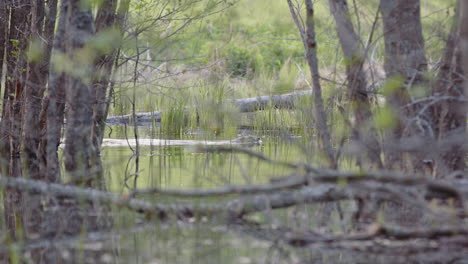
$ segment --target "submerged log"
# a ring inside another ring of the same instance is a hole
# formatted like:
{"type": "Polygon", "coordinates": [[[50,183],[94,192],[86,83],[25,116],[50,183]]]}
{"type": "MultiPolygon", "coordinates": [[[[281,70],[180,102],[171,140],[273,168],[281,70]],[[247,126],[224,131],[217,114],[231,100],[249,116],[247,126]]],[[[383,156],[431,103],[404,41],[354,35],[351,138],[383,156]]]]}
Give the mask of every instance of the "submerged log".
{"type": "MultiPolygon", "coordinates": [[[[270,107],[278,109],[293,109],[297,100],[302,97],[311,95],[312,91],[309,90],[279,95],[265,96],[261,96],[248,98],[229,100],[224,101],[227,104],[232,104],[239,109],[239,112],[244,113],[259,111],[270,107]]],[[[160,111],[154,111],[150,112],[136,113],[136,123],[138,124],[142,123],[161,122],[162,112],[160,111]]],[[[134,122],[132,113],[127,115],[115,116],[111,116],[107,118],[106,123],[109,125],[113,125],[126,124],[134,122]]]]}
{"type": "MultiPolygon", "coordinates": [[[[161,112],[159,111],[153,111],[152,112],[136,113],[137,121],[136,123],[143,123],[160,122],[161,120],[161,112]]],[[[127,124],[131,122],[133,122],[133,115],[131,114],[126,114],[128,115],[115,116],[111,116],[106,119],[106,124],[109,125],[114,125],[127,124]]]]}
{"type": "MultiPolygon", "coordinates": [[[[232,140],[191,140],[157,139],[138,139],[138,143],[141,146],[213,146],[234,145],[238,145],[246,147],[259,146],[262,142],[261,137],[249,136],[242,136],[232,140]]],[[[104,138],[102,145],[104,147],[134,146],[137,144],[137,139],[118,139],[104,138]]]]}

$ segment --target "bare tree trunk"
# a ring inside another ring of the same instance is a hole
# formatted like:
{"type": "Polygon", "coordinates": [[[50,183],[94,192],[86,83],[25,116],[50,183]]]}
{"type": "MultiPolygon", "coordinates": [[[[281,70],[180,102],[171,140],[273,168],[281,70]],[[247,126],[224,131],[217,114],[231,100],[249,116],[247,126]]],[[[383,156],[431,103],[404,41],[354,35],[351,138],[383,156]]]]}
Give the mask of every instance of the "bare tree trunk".
{"type": "MultiPolygon", "coordinates": [[[[65,86],[68,84],[66,78],[66,73],[59,71],[61,65],[57,65],[57,61],[51,61],[50,73],[48,83],[48,94],[45,100],[46,106],[43,105],[43,112],[46,108],[46,112],[41,115],[45,116],[46,130],[43,135],[39,148],[41,151],[45,150],[45,162],[44,171],[41,172],[41,178],[45,178],[50,182],[60,182],[60,173],[58,155],[57,151],[60,143],[61,130],[63,125],[65,104],[65,86]]],[[[66,54],[66,46],[68,17],[70,16],[68,5],[68,1],[63,1],[61,4],[61,8],[59,21],[55,39],[54,40],[54,54],[61,55],[66,54]]]]}
{"type": "MultiPolygon", "coordinates": [[[[385,45],[385,62],[384,66],[386,74],[389,79],[402,80],[402,83],[396,82],[395,87],[391,87],[391,91],[388,96],[388,100],[393,110],[398,115],[398,125],[388,133],[387,138],[391,143],[398,142],[401,138],[410,136],[417,137],[424,137],[425,129],[416,126],[417,122],[413,122],[415,118],[419,118],[420,123],[424,122],[430,124],[421,116],[416,117],[415,115],[421,107],[420,105],[401,108],[411,102],[411,92],[426,83],[424,79],[423,74],[427,68],[422,31],[420,12],[420,0],[382,0],[380,3],[380,8],[383,18],[385,45]]],[[[406,165],[400,151],[395,150],[386,150],[386,167],[389,169],[407,169],[406,165]]],[[[412,166],[414,170],[420,170],[423,166],[421,154],[417,154],[411,157],[413,163],[412,166]]]]}
{"type": "MultiPolygon", "coordinates": [[[[95,174],[99,179],[102,175],[102,166],[100,156],[100,149],[106,124],[107,111],[110,101],[107,97],[108,91],[107,91],[111,80],[112,70],[117,53],[117,49],[111,46],[107,53],[100,56],[95,60],[94,64],[95,74],[92,85],[93,91],[93,116],[92,137],[92,141],[96,154],[92,159],[93,170],[95,171],[95,174]]],[[[95,21],[97,33],[103,33],[107,30],[118,30],[116,9],[117,7],[117,0],[105,0],[100,7],[95,21]]]]}
{"type": "Polygon", "coordinates": [[[360,38],[355,32],[348,8],[347,0],[329,0],[330,8],[335,20],[336,27],[341,47],[345,57],[346,63],[347,83],[347,87],[352,108],[354,113],[355,119],[353,130],[353,137],[358,143],[363,144],[369,160],[380,169],[383,165],[380,156],[380,144],[375,129],[372,124],[367,123],[373,119],[367,88],[367,82],[365,73],[363,67],[366,58],[362,48],[360,38]]]}
{"type": "Polygon", "coordinates": [[[65,146],[64,150],[65,166],[67,172],[71,174],[75,182],[81,182],[84,177],[91,177],[90,168],[92,164],[92,158],[94,155],[94,149],[91,141],[92,119],[93,114],[92,109],[92,103],[91,78],[93,70],[92,61],[85,61],[79,60],[79,52],[94,34],[94,21],[90,10],[83,9],[80,5],[80,1],[76,1],[70,0],[68,8],[68,18],[66,22],[68,26],[66,33],[66,40],[68,41],[65,52],[70,61],[74,66],[74,73],[67,76],[66,94],[67,112],[67,120],[65,138],[65,146]]]}
{"type": "Polygon", "coordinates": [[[6,1],[0,1],[0,87],[2,83],[3,72],[4,56],[6,48],[8,36],[7,38],[8,31],[9,17],[9,10],[6,1]]]}
{"type": "MultiPolygon", "coordinates": [[[[455,108],[456,118],[462,122],[457,121],[461,130],[459,133],[466,138],[466,121],[468,114],[468,101],[467,103],[468,95],[468,1],[459,1],[460,19],[459,18],[460,36],[460,46],[462,58],[462,67],[464,79],[463,87],[460,90],[460,95],[464,96],[465,102],[456,109],[455,108]]],[[[450,163],[454,165],[454,169],[461,170],[465,169],[466,161],[466,149],[462,152],[457,152],[458,156],[450,163]]]]}
{"type": "Polygon", "coordinates": [[[327,122],[327,117],[324,109],[320,81],[320,77],[318,67],[318,61],[317,56],[315,35],[314,14],[313,4],[311,0],[306,0],[306,28],[305,32],[306,40],[304,43],[306,50],[306,56],[309,66],[312,78],[313,88],[314,93],[313,97],[314,101],[314,111],[318,134],[321,140],[323,150],[327,156],[329,164],[332,168],[337,168],[337,163],[331,143],[331,140],[327,122]]]}
{"type": "Polygon", "coordinates": [[[287,0],[293,19],[299,30],[306,52],[306,58],[309,65],[312,80],[314,105],[313,114],[315,118],[316,128],[324,151],[330,167],[335,168],[337,167],[337,163],[331,143],[330,133],[329,132],[327,122],[327,117],[324,109],[320,81],[320,77],[318,67],[318,61],[317,57],[315,36],[314,13],[313,5],[311,0],[305,0],[306,8],[306,17],[305,25],[299,20],[300,16],[299,11],[294,5],[291,0],[287,0]]]}
{"type": "MultiPolygon", "coordinates": [[[[96,148],[99,148],[104,131],[106,118],[106,111],[108,102],[107,97],[107,89],[109,85],[113,65],[116,55],[117,50],[112,48],[108,53],[98,57],[95,62],[95,71],[97,75],[93,81],[93,91],[94,95],[93,112],[94,117],[93,132],[93,142],[96,148]]],[[[101,8],[100,8],[96,18],[96,32],[98,33],[107,30],[118,30],[116,9],[117,5],[116,0],[106,0],[101,8]]]]}
{"type": "Polygon", "coordinates": [[[39,58],[32,58],[29,63],[27,81],[25,87],[25,94],[24,99],[25,103],[24,108],[23,139],[23,145],[25,169],[26,176],[35,179],[39,179],[39,167],[37,155],[37,148],[40,140],[39,119],[39,115],[41,108],[42,99],[46,84],[47,76],[44,74],[42,69],[48,67],[48,61],[45,61],[44,54],[46,44],[43,33],[44,13],[44,0],[38,0],[33,2],[31,33],[33,43],[41,44],[40,48],[34,45],[29,49],[39,49],[31,52],[40,52],[39,58]]]}
{"type": "MultiPolygon", "coordinates": [[[[465,1],[459,1],[459,11],[457,15],[458,21],[455,22],[448,36],[444,53],[441,62],[440,69],[435,82],[432,88],[432,94],[436,99],[445,96],[453,99],[442,100],[432,107],[433,122],[433,126],[437,140],[440,141],[452,137],[466,137],[466,133],[467,103],[455,98],[467,98],[466,77],[468,67],[466,63],[467,53],[466,39],[468,35],[468,31],[466,26],[468,15],[465,1]]],[[[438,178],[443,178],[452,172],[458,170],[464,170],[466,161],[466,152],[461,144],[447,148],[443,148],[434,159],[433,175],[438,178]]]]}
{"type": "MultiPolygon", "coordinates": [[[[47,143],[47,115],[49,103],[49,95],[42,99],[41,110],[37,119],[37,126],[36,128],[39,132],[39,140],[36,153],[37,161],[39,165],[39,177],[44,180],[54,180],[54,178],[49,178],[47,174],[47,153],[46,149],[47,143]]],[[[45,19],[44,28],[44,37],[47,41],[46,46],[44,49],[44,61],[48,61],[47,67],[42,68],[40,69],[45,79],[50,81],[49,73],[51,64],[50,63],[52,51],[54,44],[55,27],[57,14],[57,0],[47,0],[47,8],[49,12],[45,19]]]]}

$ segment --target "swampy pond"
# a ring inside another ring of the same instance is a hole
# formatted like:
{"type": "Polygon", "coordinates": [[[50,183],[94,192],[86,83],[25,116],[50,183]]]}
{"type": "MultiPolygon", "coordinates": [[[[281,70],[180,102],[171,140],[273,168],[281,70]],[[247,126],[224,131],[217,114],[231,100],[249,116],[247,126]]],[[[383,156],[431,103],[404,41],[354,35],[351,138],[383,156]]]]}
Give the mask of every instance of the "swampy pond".
{"type": "Polygon", "coordinates": [[[107,145],[105,139],[102,154],[102,159],[106,169],[106,181],[112,191],[123,191],[127,188],[143,188],[147,187],[178,188],[212,187],[229,184],[248,184],[268,181],[272,175],[280,176],[290,172],[287,168],[280,166],[275,166],[243,154],[228,152],[219,152],[209,153],[198,151],[197,146],[201,144],[218,143],[222,145],[243,147],[253,151],[259,152],[272,159],[295,162],[302,161],[306,157],[297,144],[303,144],[301,137],[290,135],[289,142],[282,139],[279,135],[273,136],[264,131],[240,130],[238,134],[253,135],[258,137],[260,142],[255,142],[251,144],[241,144],[231,143],[232,138],[214,137],[199,131],[190,135],[181,135],[176,137],[172,135],[155,134],[152,128],[144,127],[139,127],[140,144],[139,148],[138,173],[136,173],[137,162],[134,153],[136,148],[131,128],[127,128],[127,133],[129,140],[127,145],[124,126],[114,127],[114,138],[123,140],[116,141],[121,144],[107,145]]]}
{"type": "MultiPolygon", "coordinates": [[[[301,263],[315,259],[310,250],[303,252],[291,249],[255,233],[254,227],[247,230],[245,226],[222,222],[212,219],[202,219],[198,221],[182,221],[175,219],[165,221],[146,219],[142,215],[135,223],[135,218],[129,216],[129,212],[117,210],[114,225],[117,235],[103,243],[99,242],[95,246],[109,249],[108,259],[115,263],[295,263],[301,263]]],[[[224,152],[207,153],[198,151],[196,145],[176,146],[167,145],[155,139],[156,145],[140,145],[138,161],[134,154],[135,146],[104,146],[102,152],[102,158],[105,170],[105,180],[107,188],[116,193],[127,193],[134,188],[145,188],[154,187],[175,189],[186,188],[208,188],[233,184],[247,184],[268,182],[272,178],[291,173],[290,169],[277,165],[270,164],[242,153],[224,152]]],[[[240,134],[254,135],[261,138],[261,144],[251,144],[244,147],[262,154],[272,159],[298,162],[315,156],[311,153],[303,153],[306,149],[306,139],[290,132],[272,134],[268,131],[238,130],[240,134]]],[[[281,225],[294,226],[296,230],[307,229],[316,225],[320,218],[313,210],[313,206],[299,209],[259,213],[251,216],[257,220],[273,227],[281,225]]],[[[158,128],[140,126],[137,130],[140,138],[191,140],[203,142],[228,140],[233,138],[217,138],[202,131],[198,131],[179,136],[158,134],[158,128]]],[[[105,133],[116,139],[132,138],[133,127],[114,126],[105,133]]],[[[169,202],[180,201],[180,198],[151,194],[142,197],[146,199],[169,202]]],[[[331,223],[329,228],[339,228],[340,223],[331,223]]],[[[321,253],[316,256],[321,259],[325,256],[321,253]]]]}

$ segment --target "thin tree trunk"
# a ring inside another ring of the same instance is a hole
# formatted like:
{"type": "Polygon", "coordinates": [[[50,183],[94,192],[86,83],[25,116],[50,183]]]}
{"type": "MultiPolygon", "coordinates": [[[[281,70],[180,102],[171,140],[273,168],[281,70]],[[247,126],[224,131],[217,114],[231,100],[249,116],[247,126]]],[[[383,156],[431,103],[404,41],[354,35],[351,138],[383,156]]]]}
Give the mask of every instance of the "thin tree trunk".
{"type": "MultiPolygon", "coordinates": [[[[61,130],[63,125],[65,104],[65,86],[68,85],[65,72],[59,71],[60,67],[59,62],[52,60],[51,63],[48,85],[48,95],[46,99],[47,107],[43,106],[43,110],[46,109],[46,113],[41,116],[45,116],[46,130],[43,135],[42,144],[39,148],[41,150],[45,150],[45,161],[46,165],[41,177],[46,179],[50,182],[60,182],[60,173],[58,155],[57,151],[60,143],[61,130]]],[[[62,1],[59,21],[55,39],[54,40],[54,54],[61,55],[65,54],[66,49],[67,27],[69,14],[68,1],[62,1]]]]}
{"type": "Polygon", "coordinates": [[[45,61],[47,57],[41,57],[45,55],[46,40],[43,33],[44,13],[44,0],[34,0],[32,13],[33,17],[31,25],[31,42],[40,44],[40,48],[34,45],[29,49],[38,49],[30,52],[40,52],[39,58],[32,58],[29,63],[27,81],[25,87],[25,94],[24,98],[25,102],[24,108],[23,139],[23,145],[25,170],[26,176],[35,179],[39,179],[39,166],[37,154],[37,148],[40,140],[39,119],[43,94],[45,89],[47,77],[44,73],[42,69],[48,67],[48,61],[45,61]]]}
{"type": "Polygon", "coordinates": [[[6,1],[0,1],[0,87],[2,83],[3,72],[4,56],[6,48],[7,42],[8,36],[7,38],[9,19],[9,10],[6,1]]]}
{"type": "Polygon", "coordinates": [[[320,77],[318,69],[318,63],[315,37],[314,12],[313,5],[311,0],[305,0],[306,8],[306,15],[305,24],[300,19],[299,8],[294,5],[291,0],[287,0],[288,5],[293,19],[300,33],[301,37],[306,53],[306,59],[309,65],[312,81],[314,107],[313,112],[315,119],[316,128],[322,145],[322,148],[327,158],[330,167],[335,168],[337,167],[337,163],[331,143],[331,140],[327,124],[327,117],[324,109],[320,81],[320,77]]]}
{"type": "MultiPolygon", "coordinates": [[[[423,87],[417,87],[426,84],[423,74],[427,69],[424,46],[424,39],[422,34],[422,30],[420,12],[420,0],[381,0],[380,5],[380,9],[382,16],[384,29],[385,49],[385,59],[384,68],[388,79],[402,80],[401,84],[397,82],[388,96],[388,102],[399,119],[395,128],[388,132],[387,139],[391,142],[397,142],[404,137],[424,137],[427,131],[416,126],[417,122],[413,122],[415,118],[419,118],[422,122],[425,117],[415,115],[421,107],[420,105],[401,108],[411,102],[411,95],[414,90],[423,87]]],[[[386,150],[386,167],[389,169],[407,169],[406,165],[400,151],[396,150],[386,150]]],[[[411,157],[413,170],[419,170],[423,168],[422,158],[420,154],[416,154],[411,157]]]]}
{"type": "MultiPolygon", "coordinates": [[[[46,149],[47,143],[47,126],[46,128],[47,120],[47,115],[49,103],[49,98],[47,95],[42,101],[41,110],[38,117],[38,125],[36,128],[39,132],[39,140],[36,153],[37,161],[39,164],[39,177],[44,180],[53,180],[53,178],[48,178],[47,173],[47,153],[46,149]]],[[[48,62],[46,67],[39,69],[46,80],[50,80],[49,72],[51,67],[51,59],[52,49],[54,45],[55,26],[56,22],[57,12],[57,0],[47,0],[47,8],[49,12],[45,19],[44,28],[44,37],[47,41],[44,50],[44,61],[48,62]]]]}
{"type": "Polygon", "coordinates": [[[353,130],[353,137],[358,143],[362,144],[370,161],[379,168],[382,168],[383,166],[380,156],[380,145],[374,126],[368,123],[373,119],[367,88],[367,82],[365,73],[363,67],[366,58],[362,48],[359,36],[355,32],[348,8],[347,0],[329,0],[330,8],[335,20],[336,27],[341,47],[345,57],[347,78],[347,88],[349,93],[349,97],[354,114],[355,120],[353,130]]]}
{"type": "MultiPolygon", "coordinates": [[[[96,148],[99,148],[102,140],[102,136],[104,132],[106,117],[106,111],[108,102],[107,97],[107,88],[109,87],[112,70],[117,50],[113,48],[107,53],[98,57],[95,62],[95,71],[97,75],[93,81],[93,91],[94,95],[93,112],[94,117],[93,132],[93,142],[96,148]]],[[[116,24],[117,20],[117,16],[116,12],[117,2],[116,0],[106,0],[99,10],[96,19],[96,33],[104,32],[107,30],[117,30],[118,25],[116,24]]]]}
{"type": "Polygon", "coordinates": [[[337,163],[331,143],[330,135],[327,123],[327,117],[324,108],[320,82],[320,77],[318,67],[318,61],[316,47],[314,16],[313,4],[311,0],[306,0],[306,19],[305,40],[304,44],[306,51],[306,58],[309,65],[310,71],[312,77],[314,108],[314,114],[316,123],[316,127],[321,141],[322,147],[328,159],[329,164],[331,168],[337,168],[337,163]]]}
{"type": "MultiPolygon", "coordinates": [[[[467,124],[465,122],[467,118],[468,114],[468,102],[466,101],[468,98],[468,1],[459,1],[460,19],[459,18],[460,32],[460,44],[462,59],[462,66],[464,79],[463,86],[460,90],[460,95],[464,96],[465,102],[457,108],[456,107],[455,111],[461,131],[458,132],[466,137],[467,124]]],[[[461,170],[465,169],[466,161],[466,149],[462,152],[457,152],[458,156],[451,163],[455,165],[454,169],[461,170]]]]}
{"type": "MultiPolygon", "coordinates": [[[[107,53],[100,56],[95,60],[94,64],[95,74],[92,85],[93,91],[93,115],[92,138],[93,146],[96,154],[92,159],[92,163],[93,169],[97,178],[102,178],[102,165],[100,157],[100,150],[106,123],[108,105],[110,102],[107,97],[109,84],[110,84],[114,62],[116,58],[117,49],[111,46],[107,53]]],[[[97,34],[112,30],[118,30],[116,9],[117,7],[117,0],[105,0],[100,7],[95,21],[97,34]]]]}

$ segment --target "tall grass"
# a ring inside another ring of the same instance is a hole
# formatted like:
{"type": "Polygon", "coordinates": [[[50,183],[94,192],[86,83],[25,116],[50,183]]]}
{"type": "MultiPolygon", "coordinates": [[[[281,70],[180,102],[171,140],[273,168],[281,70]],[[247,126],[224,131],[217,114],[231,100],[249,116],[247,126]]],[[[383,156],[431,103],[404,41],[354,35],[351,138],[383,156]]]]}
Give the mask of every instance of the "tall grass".
{"type": "MultiPolygon", "coordinates": [[[[196,21],[169,39],[163,37],[169,33],[171,26],[175,27],[181,22],[167,20],[150,29],[140,36],[143,47],[148,49],[144,55],[148,60],[146,66],[142,66],[140,82],[137,88],[137,110],[142,111],[162,110],[165,114],[161,124],[161,131],[169,134],[180,134],[191,128],[200,127],[216,135],[227,133],[229,137],[235,134],[232,128],[241,125],[251,125],[256,128],[267,129],[289,126],[304,127],[311,122],[304,116],[310,112],[299,110],[295,111],[268,109],[259,113],[243,115],[221,103],[226,99],[285,93],[297,90],[310,89],[307,81],[310,77],[309,71],[304,59],[304,52],[298,31],[290,16],[286,1],[252,0],[242,0],[223,12],[196,21]]],[[[329,114],[339,115],[336,106],[336,101],[343,89],[345,63],[338,43],[333,20],[326,1],[318,1],[315,8],[317,32],[318,52],[325,99],[329,101],[329,114]]],[[[436,63],[443,49],[445,36],[451,25],[450,19],[455,1],[432,0],[428,1],[421,1],[423,30],[426,41],[427,56],[430,64],[436,63]]],[[[349,1],[351,14],[357,30],[363,41],[363,46],[367,44],[378,6],[376,1],[357,1],[357,9],[351,4],[355,1],[349,1]]],[[[111,109],[111,114],[130,113],[130,92],[125,83],[128,78],[123,68],[118,80],[121,84],[118,89],[115,103],[111,109]]],[[[383,52],[382,26],[378,20],[372,44],[368,49],[370,61],[378,64],[373,66],[382,72],[383,52]]],[[[332,124],[336,124],[339,134],[347,132],[342,126],[343,121],[341,117],[331,118],[332,124]]],[[[140,11],[142,18],[132,17],[134,23],[144,21],[143,16],[150,16],[156,7],[140,11]]],[[[200,12],[201,7],[197,7],[184,13],[200,12]]],[[[129,45],[127,54],[133,54],[129,45]]]]}

